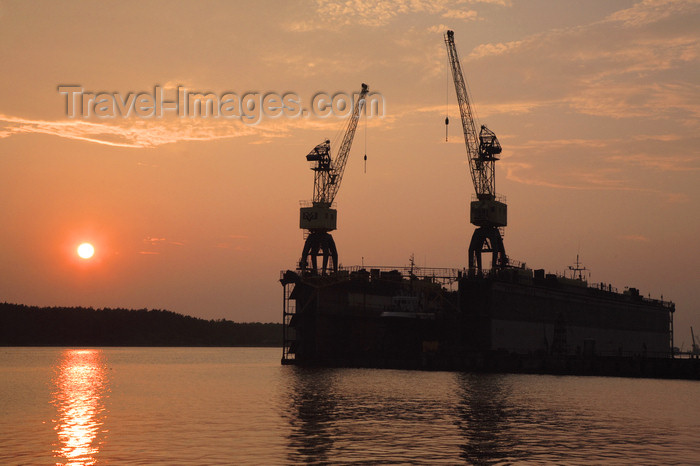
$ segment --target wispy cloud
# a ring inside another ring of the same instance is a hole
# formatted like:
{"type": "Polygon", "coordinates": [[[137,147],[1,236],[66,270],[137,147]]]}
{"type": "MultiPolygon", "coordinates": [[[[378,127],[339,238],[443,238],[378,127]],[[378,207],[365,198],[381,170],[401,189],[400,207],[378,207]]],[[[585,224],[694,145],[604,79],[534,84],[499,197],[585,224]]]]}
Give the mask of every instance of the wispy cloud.
{"type": "Polygon", "coordinates": [[[624,240],[636,242],[650,242],[650,240],[648,237],[641,235],[622,235],[618,237],[624,240]]]}
{"type": "Polygon", "coordinates": [[[525,45],[534,42],[534,37],[527,40],[521,40],[499,43],[492,43],[482,44],[474,48],[467,57],[467,59],[477,59],[489,56],[495,56],[502,55],[509,52],[515,51],[525,45]]]}
{"type": "Polygon", "coordinates": [[[138,254],[149,255],[154,255],[161,254],[167,251],[169,246],[182,246],[185,244],[184,242],[169,240],[163,237],[155,237],[149,236],[141,240],[148,246],[148,250],[139,251],[138,254]]]}
{"type": "MultiPolygon", "coordinates": [[[[522,162],[508,162],[502,166],[506,173],[506,178],[511,181],[523,184],[550,188],[572,190],[601,190],[624,191],[648,191],[650,190],[631,187],[623,185],[621,180],[608,178],[606,176],[613,171],[606,170],[578,171],[567,175],[568,183],[560,182],[554,182],[537,175],[537,170],[534,164],[522,162]]],[[[560,176],[559,179],[564,178],[560,176]]]]}
{"type": "Polygon", "coordinates": [[[23,134],[46,134],[69,139],[119,147],[146,148],[184,141],[203,141],[228,138],[234,138],[259,133],[267,133],[263,128],[247,126],[239,122],[195,120],[129,120],[122,122],[97,122],[81,120],[63,120],[59,121],[37,120],[11,116],[0,114],[0,138],[23,134]]]}
{"type": "Polygon", "coordinates": [[[429,27],[427,30],[428,33],[435,34],[439,33],[441,34],[445,32],[450,29],[450,26],[444,24],[440,24],[438,25],[434,25],[429,27]]]}
{"type": "Polygon", "coordinates": [[[673,16],[692,13],[700,11],[700,2],[696,0],[644,0],[629,8],[618,11],[607,17],[605,21],[622,23],[625,27],[638,27],[643,26],[663,20],[673,16]]]}
{"type": "Polygon", "coordinates": [[[663,192],[659,193],[664,199],[666,202],[674,204],[680,204],[689,202],[690,198],[687,194],[683,193],[677,193],[663,192]]]}
{"type": "MultiPolygon", "coordinates": [[[[189,141],[207,141],[255,136],[253,143],[262,143],[282,137],[298,129],[330,129],[336,132],[340,119],[328,118],[263,119],[258,125],[250,126],[236,120],[214,119],[170,119],[154,120],[134,119],[99,122],[75,119],[68,119],[55,121],[31,119],[0,114],[0,139],[14,136],[30,134],[44,134],[79,141],[117,147],[136,148],[152,148],[167,144],[189,141]]],[[[382,118],[373,118],[369,124],[373,126],[385,124],[390,119],[382,118]]]]}
{"type": "Polygon", "coordinates": [[[378,2],[371,0],[317,0],[314,17],[291,22],[287,26],[288,31],[303,32],[322,29],[331,29],[336,30],[340,27],[358,25],[373,28],[385,26],[403,16],[414,14],[423,14],[466,21],[475,21],[478,17],[478,11],[471,9],[465,9],[465,4],[476,4],[481,3],[492,4],[504,7],[512,5],[510,0],[402,0],[391,2],[378,2]]]}
{"type": "Polygon", "coordinates": [[[493,75],[506,74],[519,77],[520,82],[511,88],[503,90],[498,96],[506,106],[515,98],[532,103],[538,99],[562,103],[578,114],[619,119],[644,118],[678,120],[681,125],[695,129],[700,128],[700,83],[690,76],[697,76],[700,57],[700,35],[696,27],[700,12],[700,1],[645,0],[628,9],[621,10],[599,21],[567,28],[553,29],[505,42],[484,43],[475,47],[466,55],[465,62],[473,61],[493,75]]]}
{"type": "MultiPolygon", "coordinates": [[[[559,101],[546,101],[542,100],[520,101],[513,100],[508,102],[500,103],[480,103],[478,113],[480,117],[486,118],[491,116],[500,114],[511,115],[518,115],[527,114],[532,112],[539,108],[560,104],[563,102],[559,101]]],[[[445,112],[445,104],[440,105],[431,105],[416,107],[412,105],[406,105],[397,109],[392,113],[392,117],[401,118],[414,114],[420,114],[425,113],[444,116],[445,112]]],[[[459,111],[454,102],[449,108],[450,118],[453,123],[459,125],[459,111]]]]}
{"type": "Polygon", "coordinates": [[[251,238],[247,235],[239,234],[232,234],[222,239],[213,246],[220,249],[227,249],[235,251],[247,251],[252,250],[248,240],[251,238]]]}
{"type": "Polygon", "coordinates": [[[443,12],[441,16],[444,18],[456,19],[469,20],[473,20],[477,19],[478,15],[477,11],[473,10],[466,10],[448,9],[447,11],[443,12]]]}
{"type": "Polygon", "coordinates": [[[546,150],[548,152],[557,151],[561,151],[565,149],[569,150],[574,147],[586,149],[599,149],[604,147],[621,143],[622,141],[616,138],[610,139],[595,139],[572,138],[568,139],[527,140],[516,144],[511,144],[511,147],[517,150],[526,150],[531,151],[534,149],[546,150]]]}
{"type": "Polygon", "coordinates": [[[689,201],[688,194],[663,190],[654,188],[633,186],[631,181],[620,177],[623,172],[615,168],[589,169],[581,168],[565,173],[557,173],[557,182],[551,181],[553,177],[542,174],[537,165],[532,163],[509,161],[500,168],[505,171],[506,178],[510,181],[526,185],[556,189],[580,191],[609,191],[645,193],[655,195],[667,203],[685,203],[689,201]]]}
{"type": "Polygon", "coordinates": [[[612,156],[611,160],[654,170],[668,172],[675,172],[700,171],[700,158],[691,156],[679,155],[660,155],[638,154],[626,154],[624,155],[612,156]]]}

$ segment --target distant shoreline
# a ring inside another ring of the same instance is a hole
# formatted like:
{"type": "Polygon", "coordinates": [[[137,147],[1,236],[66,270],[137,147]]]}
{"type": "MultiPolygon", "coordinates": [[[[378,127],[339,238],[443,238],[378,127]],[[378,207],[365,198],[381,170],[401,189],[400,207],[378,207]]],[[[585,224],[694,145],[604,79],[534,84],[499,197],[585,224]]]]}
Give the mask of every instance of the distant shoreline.
{"type": "Polygon", "coordinates": [[[282,325],[278,323],[238,323],[224,319],[216,320],[207,320],[184,315],[165,310],[127,309],[68,307],[40,307],[0,302],[0,347],[59,347],[63,346],[98,347],[282,347],[282,325]]]}

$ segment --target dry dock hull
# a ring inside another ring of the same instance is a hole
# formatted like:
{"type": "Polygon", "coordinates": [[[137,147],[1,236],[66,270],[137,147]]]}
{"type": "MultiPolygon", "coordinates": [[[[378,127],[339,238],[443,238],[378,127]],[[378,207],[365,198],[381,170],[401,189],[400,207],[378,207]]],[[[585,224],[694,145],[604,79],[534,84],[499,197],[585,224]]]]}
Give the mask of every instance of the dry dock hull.
{"type": "Polygon", "coordinates": [[[551,276],[528,276],[517,270],[508,270],[483,278],[455,274],[451,288],[433,277],[398,271],[360,270],[329,277],[305,276],[288,271],[283,274],[285,339],[283,363],[310,366],[400,368],[497,372],[511,372],[700,378],[700,367],[697,360],[671,358],[673,303],[643,298],[636,293],[618,293],[606,289],[589,287],[551,276]]]}

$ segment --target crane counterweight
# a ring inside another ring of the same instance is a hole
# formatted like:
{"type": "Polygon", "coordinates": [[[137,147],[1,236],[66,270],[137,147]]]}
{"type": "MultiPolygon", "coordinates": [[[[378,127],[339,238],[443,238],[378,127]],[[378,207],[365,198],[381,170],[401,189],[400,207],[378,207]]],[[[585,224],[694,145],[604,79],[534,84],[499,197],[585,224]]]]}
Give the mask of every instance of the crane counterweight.
{"type": "Polygon", "coordinates": [[[319,205],[315,206],[300,207],[300,228],[310,230],[322,229],[327,231],[331,231],[337,229],[337,210],[329,207],[319,205]]]}

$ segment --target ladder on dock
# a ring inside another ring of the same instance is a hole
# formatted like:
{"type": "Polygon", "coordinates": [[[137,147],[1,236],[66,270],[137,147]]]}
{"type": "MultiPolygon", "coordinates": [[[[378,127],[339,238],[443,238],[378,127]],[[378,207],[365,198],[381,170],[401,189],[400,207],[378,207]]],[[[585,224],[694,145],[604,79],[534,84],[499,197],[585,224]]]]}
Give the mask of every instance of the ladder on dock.
{"type": "Polygon", "coordinates": [[[296,331],[293,320],[296,314],[296,301],[290,297],[295,285],[294,283],[283,283],[283,347],[282,364],[294,364],[295,360],[295,353],[296,331]]]}

